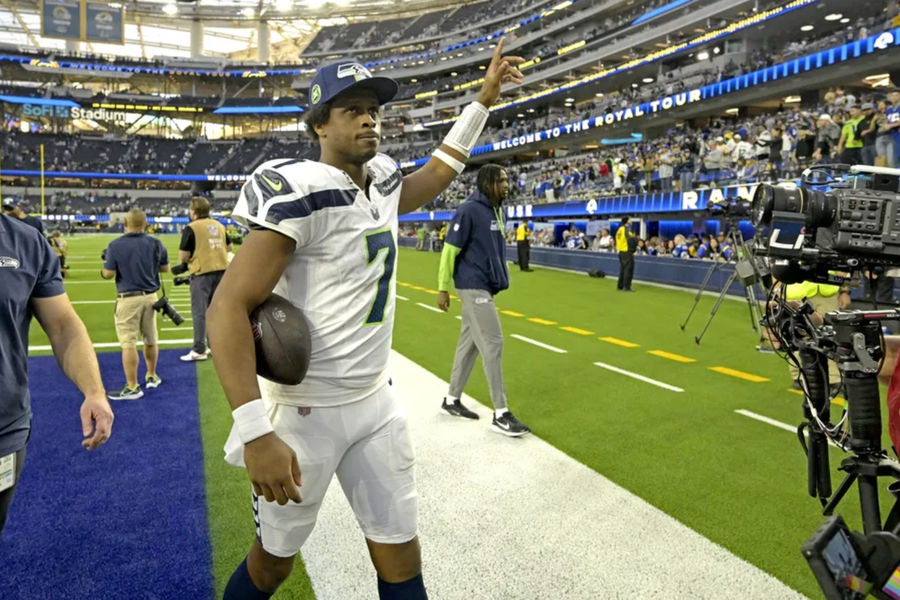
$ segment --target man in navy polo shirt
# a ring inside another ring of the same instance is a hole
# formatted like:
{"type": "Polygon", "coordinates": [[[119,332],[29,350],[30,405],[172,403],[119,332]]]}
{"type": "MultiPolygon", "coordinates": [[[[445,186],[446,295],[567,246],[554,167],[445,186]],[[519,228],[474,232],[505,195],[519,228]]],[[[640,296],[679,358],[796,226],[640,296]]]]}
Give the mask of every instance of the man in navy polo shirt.
{"type": "Polygon", "coordinates": [[[117,337],[122,349],[122,361],[127,383],[122,390],[108,395],[111,400],[135,400],[144,396],[138,381],[138,354],[136,348],[138,334],[142,337],[146,367],[145,386],[149,389],[157,388],[163,382],[156,372],[158,356],[158,336],[154,306],[160,286],[159,273],[169,272],[169,262],[166,248],[158,239],[146,234],[146,215],[141,209],[134,208],[127,213],[124,220],[125,234],[110,243],[106,251],[101,275],[105,280],[115,277],[117,293],[115,309],[115,321],[117,337]]]}
{"type": "Polygon", "coordinates": [[[31,216],[26,213],[23,207],[23,202],[13,197],[8,197],[2,200],[2,206],[4,214],[16,218],[33,227],[43,234],[43,226],[40,218],[31,216]]]}
{"type": "Polygon", "coordinates": [[[460,398],[479,352],[482,357],[484,370],[489,384],[494,411],[491,427],[493,431],[512,437],[523,436],[531,431],[508,410],[503,381],[501,364],[503,336],[493,296],[510,286],[505,256],[506,246],[501,208],[503,200],[508,196],[509,184],[506,172],[500,166],[490,164],[480,167],[476,180],[476,192],[454,214],[443,249],[440,266],[437,305],[443,312],[449,309],[449,284],[452,277],[462,303],[462,324],[451,375],[448,394],[443,400],[441,408],[451,415],[478,420],[478,415],[463,405],[460,398]]]}
{"type": "Polygon", "coordinates": [[[64,290],[58,260],[49,244],[36,229],[7,214],[0,214],[0,465],[0,531],[5,522],[15,486],[21,473],[31,426],[31,411],[27,372],[27,360],[29,331],[32,315],[36,316],[51,342],[55,356],[67,377],[72,380],[84,396],[80,411],[84,447],[89,450],[97,448],[109,438],[114,416],[106,398],[95,354],[85,326],[75,312],[64,290]]]}

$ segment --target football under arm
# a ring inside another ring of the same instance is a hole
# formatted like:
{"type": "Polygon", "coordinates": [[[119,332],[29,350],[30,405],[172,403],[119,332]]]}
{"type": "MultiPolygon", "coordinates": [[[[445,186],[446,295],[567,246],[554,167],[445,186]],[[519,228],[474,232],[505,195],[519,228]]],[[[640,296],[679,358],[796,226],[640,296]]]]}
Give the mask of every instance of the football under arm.
{"type": "Polygon", "coordinates": [[[216,291],[207,313],[207,328],[214,364],[227,399],[233,410],[261,397],[257,381],[254,339],[249,318],[250,313],[268,298],[287,266],[294,252],[296,242],[291,238],[271,230],[252,230],[226,271],[216,291]]]}
{"type": "Polygon", "coordinates": [[[445,242],[443,246],[440,262],[438,278],[438,291],[445,292],[449,292],[451,280],[454,273],[456,257],[461,253],[461,248],[457,247],[445,242]]]}

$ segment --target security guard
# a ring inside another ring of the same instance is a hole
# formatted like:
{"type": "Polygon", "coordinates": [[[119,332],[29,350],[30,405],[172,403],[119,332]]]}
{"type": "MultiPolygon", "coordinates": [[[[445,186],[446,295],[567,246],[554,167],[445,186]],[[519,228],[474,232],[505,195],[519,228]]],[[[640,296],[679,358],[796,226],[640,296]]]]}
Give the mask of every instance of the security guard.
{"type": "Polygon", "coordinates": [[[209,200],[202,196],[194,196],[190,204],[190,224],[184,228],[179,248],[179,257],[182,263],[186,263],[191,277],[190,284],[193,333],[193,347],[188,353],[180,357],[183,361],[206,360],[209,356],[206,344],[206,311],[228,264],[227,254],[232,251],[232,245],[228,240],[224,226],[216,220],[209,218],[210,207],[209,200]]]}
{"type": "Polygon", "coordinates": [[[629,226],[630,218],[626,216],[622,220],[616,234],[616,246],[618,253],[620,265],[619,275],[617,285],[618,290],[622,291],[633,292],[631,287],[634,271],[634,253],[637,246],[637,242],[635,234],[631,231],[629,226]]]}
{"type": "Polygon", "coordinates": [[[480,168],[476,180],[476,192],[455,212],[442,253],[439,272],[437,305],[443,312],[449,309],[449,291],[451,276],[462,303],[462,324],[450,379],[448,395],[443,399],[441,408],[451,415],[471,419],[479,419],[478,414],[465,407],[460,398],[477,357],[481,353],[485,373],[489,384],[494,413],[491,430],[514,438],[529,433],[530,429],[518,420],[508,409],[503,380],[501,363],[503,342],[502,331],[493,296],[510,286],[505,256],[506,250],[505,229],[500,208],[509,191],[508,175],[500,166],[489,164],[480,168]]]}
{"type": "Polygon", "coordinates": [[[534,271],[529,267],[530,259],[530,249],[531,231],[527,224],[523,221],[516,229],[516,236],[519,270],[527,272],[534,271]]]}
{"type": "Polygon", "coordinates": [[[39,232],[11,214],[0,214],[0,352],[0,531],[3,528],[16,484],[21,474],[31,427],[31,412],[28,379],[28,349],[29,331],[32,315],[36,317],[49,338],[58,363],[84,396],[80,411],[84,447],[89,450],[97,448],[109,438],[113,421],[113,413],[107,400],[96,357],[86,328],[74,310],[64,289],[58,261],[49,244],[39,232]]]}

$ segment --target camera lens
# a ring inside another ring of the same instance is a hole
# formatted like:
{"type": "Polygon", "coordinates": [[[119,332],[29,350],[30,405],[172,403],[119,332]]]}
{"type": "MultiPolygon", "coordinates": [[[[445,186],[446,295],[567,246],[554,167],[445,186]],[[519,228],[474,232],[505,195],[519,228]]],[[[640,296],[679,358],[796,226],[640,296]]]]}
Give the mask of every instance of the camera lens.
{"type": "Polygon", "coordinates": [[[833,195],[802,187],[785,187],[760,184],[757,188],[752,201],[751,212],[753,225],[758,228],[771,224],[773,212],[795,213],[805,215],[807,227],[830,226],[835,218],[837,210],[837,200],[833,195]]]}

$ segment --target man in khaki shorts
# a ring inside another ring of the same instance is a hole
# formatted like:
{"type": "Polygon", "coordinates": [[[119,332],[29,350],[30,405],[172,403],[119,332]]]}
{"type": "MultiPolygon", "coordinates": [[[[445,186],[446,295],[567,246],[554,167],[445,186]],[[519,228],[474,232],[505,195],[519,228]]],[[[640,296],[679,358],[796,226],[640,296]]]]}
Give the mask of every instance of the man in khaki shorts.
{"type": "Polygon", "coordinates": [[[136,345],[139,333],[144,343],[144,356],[147,368],[144,385],[149,389],[157,388],[162,382],[156,372],[158,353],[158,339],[155,313],[153,306],[157,299],[157,292],[160,287],[159,273],[168,272],[169,266],[167,251],[159,240],[146,234],[146,215],[141,209],[134,208],[125,216],[125,234],[110,243],[104,254],[104,263],[101,274],[105,280],[115,277],[117,292],[115,311],[116,334],[122,349],[122,361],[127,383],[121,391],[107,395],[112,400],[133,400],[143,397],[143,392],[138,382],[138,356],[136,345]]]}

